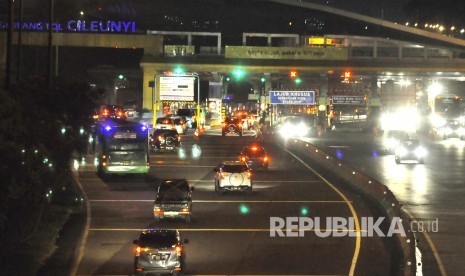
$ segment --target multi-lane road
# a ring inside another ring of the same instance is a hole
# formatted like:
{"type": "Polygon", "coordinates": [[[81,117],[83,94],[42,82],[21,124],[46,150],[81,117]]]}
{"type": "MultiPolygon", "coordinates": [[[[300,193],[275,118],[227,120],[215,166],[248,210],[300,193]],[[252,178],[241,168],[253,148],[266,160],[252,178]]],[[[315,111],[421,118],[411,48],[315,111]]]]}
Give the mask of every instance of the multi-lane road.
{"type": "Polygon", "coordinates": [[[323,177],[308,160],[277,144],[265,144],[271,159],[269,172],[253,172],[254,188],[253,194],[229,193],[222,195],[215,193],[213,184],[214,176],[213,169],[221,160],[236,160],[240,150],[254,140],[252,131],[241,137],[234,135],[222,137],[219,131],[209,131],[196,140],[190,131],[182,139],[184,155],[173,153],[151,153],[151,180],[123,177],[105,182],[98,178],[92,165],[82,167],[79,180],[87,196],[90,213],[75,275],[133,275],[134,247],[132,242],[143,228],[163,228],[178,229],[183,237],[191,241],[186,247],[187,257],[186,275],[392,275],[395,264],[392,254],[393,248],[389,238],[371,237],[362,237],[358,218],[374,216],[365,200],[345,187],[344,183],[335,182],[323,177]],[[155,223],[153,219],[153,205],[156,185],[165,178],[186,178],[195,188],[193,195],[193,221],[189,224],[179,220],[169,220],[155,223]],[[328,237],[321,237],[321,232],[327,231],[325,225],[304,231],[300,237],[271,237],[270,222],[273,218],[290,218],[294,217],[327,218],[357,218],[354,227],[336,237],[333,230],[328,237]]]}
{"type": "Polygon", "coordinates": [[[386,185],[396,196],[413,219],[418,221],[417,225],[422,225],[423,229],[410,229],[417,232],[418,244],[423,254],[423,275],[463,275],[463,264],[461,258],[465,253],[465,233],[464,213],[465,207],[465,142],[458,139],[443,140],[433,136],[410,134],[419,139],[427,149],[428,154],[423,165],[415,162],[396,164],[393,155],[382,152],[382,137],[375,137],[369,133],[353,132],[330,132],[319,138],[311,138],[306,140],[333,155],[338,156],[341,160],[386,185]]]}

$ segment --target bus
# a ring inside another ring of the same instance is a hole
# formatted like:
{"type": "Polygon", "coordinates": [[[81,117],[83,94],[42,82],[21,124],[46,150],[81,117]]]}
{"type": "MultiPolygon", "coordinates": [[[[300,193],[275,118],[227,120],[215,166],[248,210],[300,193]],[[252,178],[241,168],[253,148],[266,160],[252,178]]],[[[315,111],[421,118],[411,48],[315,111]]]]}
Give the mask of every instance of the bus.
{"type": "Polygon", "coordinates": [[[455,95],[440,95],[435,97],[433,102],[431,118],[431,122],[433,129],[437,134],[442,135],[444,139],[451,137],[457,137],[463,139],[465,134],[463,108],[462,97],[455,95]]]}
{"type": "Polygon", "coordinates": [[[105,180],[113,175],[120,174],[139,174],[147,178],[150,165],[148,150],[148,127],[140,123],[123,119],[112,118],[97,123],[94,130],[94,163],[97,168],[98,173],[101,178],[105,180]]]}

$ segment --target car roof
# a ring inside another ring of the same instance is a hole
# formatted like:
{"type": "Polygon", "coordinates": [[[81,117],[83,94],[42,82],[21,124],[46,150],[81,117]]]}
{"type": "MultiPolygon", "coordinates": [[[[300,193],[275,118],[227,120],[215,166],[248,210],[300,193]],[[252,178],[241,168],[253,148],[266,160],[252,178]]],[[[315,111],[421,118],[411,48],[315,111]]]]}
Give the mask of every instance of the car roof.
{"type": "Polygon", "coordinates": [[[145,234],[156,233],[172,233],[179,234],[178,230],[174,229],[157,228],[153,228],[151,229],[144,229],[141,233],[141,235],[145,234]]]}
{"type": "Polygon", "coordinates": [[[248,165],[245,162],[241,161],[224,161],[220,164],[225,165],[231,166],[238,165],[248,165]]]}

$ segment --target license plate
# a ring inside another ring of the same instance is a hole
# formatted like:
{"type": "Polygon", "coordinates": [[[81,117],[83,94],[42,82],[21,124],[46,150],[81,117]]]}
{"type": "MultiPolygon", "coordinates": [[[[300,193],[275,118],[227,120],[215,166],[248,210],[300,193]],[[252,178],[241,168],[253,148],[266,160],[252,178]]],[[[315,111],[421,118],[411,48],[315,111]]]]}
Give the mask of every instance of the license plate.
{"type": "Polygon", "coordinates": [[[161,255],[152,255],[152,259],[155,260],[165,260],[165,256],[161,255]]]}
{"type": "Polygon", "coordinates": [[[180,214],[177,212],[164,212],[164,215],[167,216],[176,216],[180,214]]]}

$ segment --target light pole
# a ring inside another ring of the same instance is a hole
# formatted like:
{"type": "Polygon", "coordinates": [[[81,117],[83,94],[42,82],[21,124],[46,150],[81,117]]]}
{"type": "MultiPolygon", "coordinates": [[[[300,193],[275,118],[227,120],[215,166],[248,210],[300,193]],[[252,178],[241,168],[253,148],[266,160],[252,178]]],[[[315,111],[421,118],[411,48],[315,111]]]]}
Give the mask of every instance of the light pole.
{"type": "Polygon", "coordinates": [[[200,78],[199,74],[198,74],[194,72],[194,73],[191,74],[197,78],[197,117],[196,122],[197,120],[197,125],[196,127],[199,132],[200,128],[200,108],[200,78]]]}

